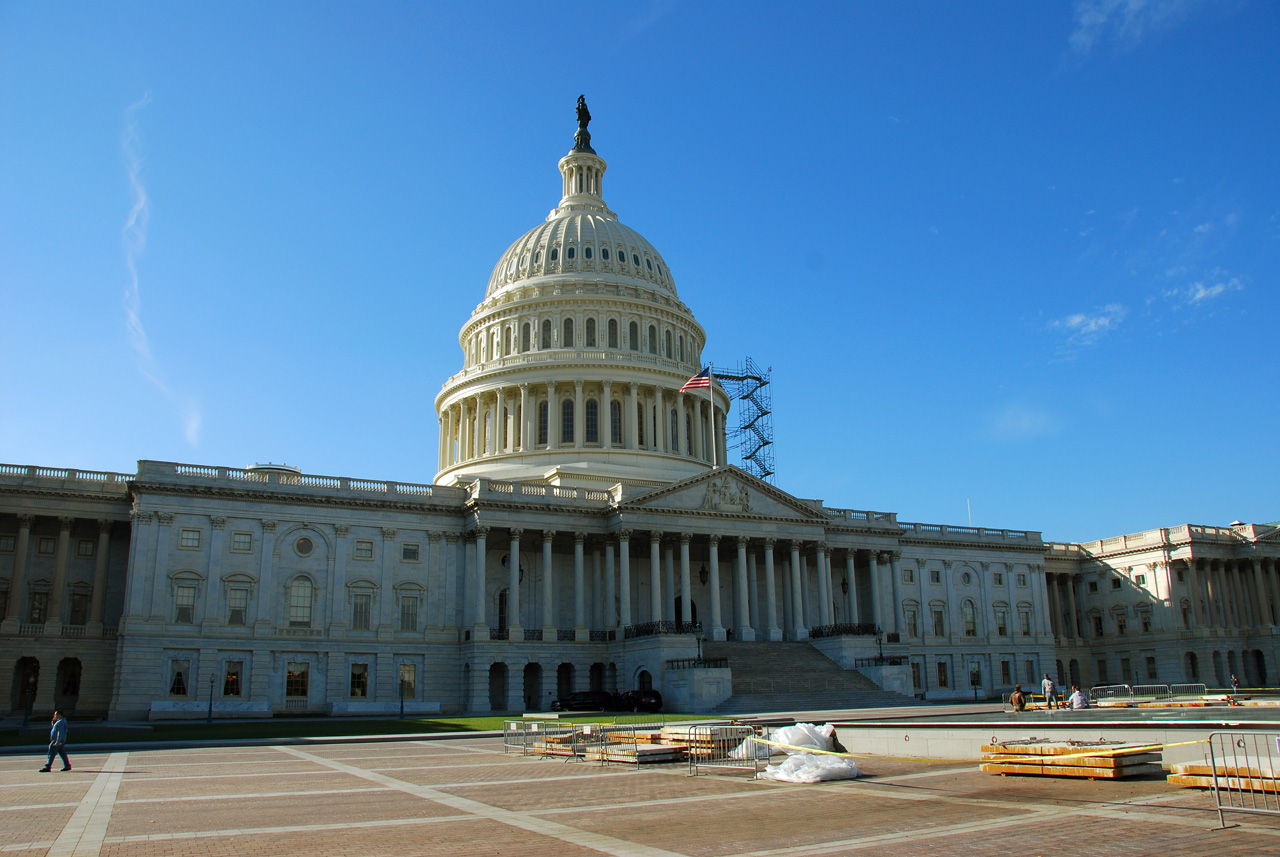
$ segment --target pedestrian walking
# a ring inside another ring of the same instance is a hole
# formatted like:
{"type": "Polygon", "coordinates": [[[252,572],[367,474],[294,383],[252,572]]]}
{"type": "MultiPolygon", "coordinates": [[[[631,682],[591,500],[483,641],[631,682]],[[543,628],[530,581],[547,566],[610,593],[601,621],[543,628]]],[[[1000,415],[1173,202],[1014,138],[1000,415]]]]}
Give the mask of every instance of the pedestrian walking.
{"type": "Polygon", "coordinates": [[[1239,681],[1236,675],[1232,673],[1231,677],[1231,681],[1232,691],[1233,695],[1238,695],[1239,691],[1239,681]]]}
{"type": "Polygon", "coordinates": [[[51,722],[50,740],[46,765],[42,768],[40,772],[50,772],[52,763],[55,755],[60,757],[63,763],[62,772],[71,771],[71,766],[65,748],[68,730],[67,722],[62,712],[54,710],[51,722]]]}
{"type": "Polygon", "coordinates": [[[1042,689],[1047,709],[1053,709],[1057,701],[1056,685],[1046,672],[1042,682],[1042,689]]]}

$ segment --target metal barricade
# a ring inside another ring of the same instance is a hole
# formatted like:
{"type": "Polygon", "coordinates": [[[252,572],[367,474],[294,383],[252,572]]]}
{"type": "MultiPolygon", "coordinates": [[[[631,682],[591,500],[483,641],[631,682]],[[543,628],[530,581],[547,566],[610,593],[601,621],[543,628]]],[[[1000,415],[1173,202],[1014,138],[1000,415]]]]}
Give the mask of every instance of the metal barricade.
{"type": "Polygon", "coordinates": [[[1131,687],[1125,683],[1119,685],[1114,685],[1096,686],[1090,689],[1089,696],[1091,701],[1095,701],[1103,699],[1124,698],[1131,698],[1131,687]]]}
{"type": "Polygon", "coordinates": [[[761,745],[752,740],[758,734],[753,727],[742,725],[696,725],[689,730],[688,763],[688,776],[695,776],[704,768],[749,774],[754,778],[758,773],[762,753],[767,764],[768,750],[760,750],[761,745]]]}
{"type": "Polygon", "coordinates": [[[1280,815],[1280,732],[1214,732],[1209,735],[1209,754],[1212,773],[1213,791],[1222,828],[1226,828],[1225,813],[1232,812],[1265,815],[1280,815]]]}
{"type": "Polygon", "coordinates": [[[1158,701],[1168,699],[1172,697],[1172,693],[1169,685],[1157,684],[1149,684],[1147,685],[1133,685],[1131,688],[1131,698],[1138,700],[1158,701]]]}
{"type": "Polygon", "coordinates": [[[1170,685],[1170,692],[1174,698],[1187,697],[1192,697],[1197,698],[1207,694],[1207,689],[1206,685],[1199,683],[1194,684],[1176,684],[1170,685]]]}
{"type": "Polygon", "coordinates": [[[504,753],[518,752],[525,755],[529,752],[529,734],[527,729],[528,723],[521,720],[505,720],[503,728],[503,749],[504,753]]]}

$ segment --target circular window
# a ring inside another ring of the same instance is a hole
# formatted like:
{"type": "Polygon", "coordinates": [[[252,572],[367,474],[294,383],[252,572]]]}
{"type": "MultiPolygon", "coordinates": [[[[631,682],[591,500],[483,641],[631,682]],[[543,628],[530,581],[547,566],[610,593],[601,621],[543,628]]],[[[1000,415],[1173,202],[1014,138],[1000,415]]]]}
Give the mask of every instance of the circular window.
{"type": "Polygon", "coordinates": [[[970,585],[972,578],[970,573],[966,571],[962,575],[962,581],[964,585],[970,585]]]}
{"type": "Polygon", "coordinates": [[[295,543],[295,551],[301,556],[307,556],[311,554],[313,550],[313,543],[311,539],[307,537],[300,537],[295,543]]]}

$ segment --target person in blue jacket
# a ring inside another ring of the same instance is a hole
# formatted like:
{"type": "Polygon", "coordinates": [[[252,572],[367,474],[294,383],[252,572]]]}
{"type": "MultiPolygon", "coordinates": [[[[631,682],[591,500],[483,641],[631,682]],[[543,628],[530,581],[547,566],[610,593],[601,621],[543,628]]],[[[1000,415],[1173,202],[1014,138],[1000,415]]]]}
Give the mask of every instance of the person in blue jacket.
{"type": "Polygon", "coordinates": [[[71,771],[71,766],[65,748],[67,737],[68,727],[67,722],[61,711],[55,711],[52,718],[47,762],[40,772],[50,772],[52,763],[55,755],[59,756],[63,763],[62,772],[71,771]]]}

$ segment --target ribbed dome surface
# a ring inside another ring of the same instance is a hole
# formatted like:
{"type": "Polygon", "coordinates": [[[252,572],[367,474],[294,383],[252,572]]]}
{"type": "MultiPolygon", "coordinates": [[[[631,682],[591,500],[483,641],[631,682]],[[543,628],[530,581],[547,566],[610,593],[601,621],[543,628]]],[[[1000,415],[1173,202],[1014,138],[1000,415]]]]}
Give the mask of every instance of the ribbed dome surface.
{"type": "Polygon", "coordinates": [[[678,298],[676,289],[665,262],[655,249],[643,236],[609,216],[596,212],[577,212],[554,216],[516,240],[503,255],[492,273],[485,296],[490,297],[507,286],[538,277],[562,275],[597,277],[605,276],[614,280],[638,280],[657,287],[678,298]]]}

